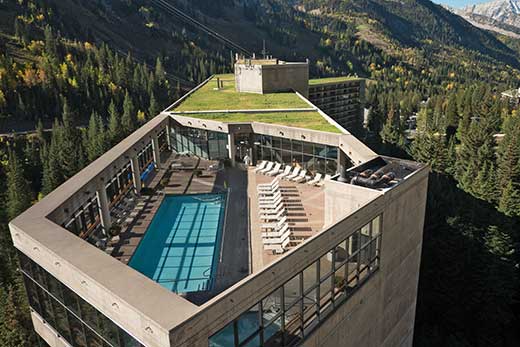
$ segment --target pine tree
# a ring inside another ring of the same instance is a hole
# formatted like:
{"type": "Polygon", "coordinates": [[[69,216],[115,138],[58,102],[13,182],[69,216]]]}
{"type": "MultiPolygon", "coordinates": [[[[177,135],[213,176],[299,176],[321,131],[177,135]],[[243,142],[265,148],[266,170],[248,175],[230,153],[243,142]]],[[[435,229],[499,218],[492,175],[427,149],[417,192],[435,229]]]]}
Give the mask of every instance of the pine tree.
{"type": "Polygon", "coordinates": [[[42,122],[41,117],[38,121],[36,129],[36,133],[39,141],[41,142],[39,143],[44,143],[45,141],[44,127],[42,122]]]}
{"type": "Polygon", "coordinates": [[[123,114],[121,120],[121,124],[124,135],[127,135],[134,131],[136,126],[136,116],[133,102],[127,89],[124,99],[123,104],[123,114]]]}
{"type": "Polygon", "coordinates": [[[165,79],[166,73],[163,66],[162,61],[160,57],[157,57],[156,61],[155,70],[155,78],[160,82],[161,82],[165,79]]]}
{"type": "Polygon", "coordinates": [[[42,161],[43,163],[42,190],[42,194],[45,195],[49,193],[62,183],[64,179],[60,163],[60,148],[59,150],[61,134],[61,126],[58,120],[56,120],[53,129],[50,144],[44,148],[42,161]]]}
{"type": "Polygon", "coordinates": [[[156,96],[152,93],[150,97],[150,104],[148,110],[149,117],[150,119],[154,117],[159,114],[160,110],[159,105],[156,100],[155,97],[156,96]]]}
{"type": "Polygon", "coordinates": [[[81,160],[80,153],[82,151],[81,144],[81,137],[73,123],[73,115],[69,107],[66,98],[64,101],[62,117],[62,129],[58,134],[62,137],[57,141],[60,155],[60,164],[65,180],[71,177],[75,174],[82,168],[84,164],[81,160]]]}
{"type": "Polygon", "coordinates": [[[21,306],[18,298],[25,294],[16,293],[16,289],[12,286],[9,286],[5,291],[0,287],[0,345],[4,347],[13,347],[30,346],[30,338],[24,328],[25,324],[20,306],[21,306]]]}
{"type": "Polygon", "coordinates": [[[29,188],[29,186],[24,176],[24,171],[21,163],[17,155],[14,151],[9,151],[9,160],[7,174],[7,214],[9,219],[12,219],[31,206],[31,198],[32,194],[29,188]]]}
{"type": "Polygon", "coordinates": [[[116,144],[121,140],[122,136],[122,132],[119,115],[117,111],[116,106],[113,100],[112,100],[108,108],[109,112],[108,136],[112,145],[116,144]]]}
{"type": "Polygon", "coordinates": [[[517,186],[516,186],[510,181],[507,185],[503,191],[500,199],[498,208],[500,212],[501,212],[508,216],[520,216],[520,192],[517,186]]]}

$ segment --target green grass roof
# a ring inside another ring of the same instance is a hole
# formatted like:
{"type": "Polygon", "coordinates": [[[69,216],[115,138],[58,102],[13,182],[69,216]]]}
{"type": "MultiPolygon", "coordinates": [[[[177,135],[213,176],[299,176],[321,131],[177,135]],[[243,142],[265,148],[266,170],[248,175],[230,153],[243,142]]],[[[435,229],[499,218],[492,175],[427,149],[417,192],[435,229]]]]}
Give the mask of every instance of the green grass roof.
{"type": "Polygon", "coordinates": [[[293,108],[309,108],[309,105],[294,93],[290,92],[284,93],[260,94],[248,93],[238,93],[235,89],[235,82],[233,73],[224,75],[217,75],[211,80],[190,96],[173,111],[189,111],[212,110],[229,110],[252,109],[270,109],[293,108]],[[217,77],[224,82],[224,88],[221,90],[215,90],[217,77]]]}
{"type": "MultiPolygon", "coordinates": [[[[259,109],[263,110],[280,109],[308,109],[312,107],[293,92],[265,94],[239,93],[235,90],[235,82],[233,73],[215,76],[171,111],[176,112],[220,110],[246,110],[259,109]],[[215,90],[217,77],[224,82],[224,88],[220,90],[215,90]]],[[[197,113],[181,114],[182,116],[225,122],[258,122],[282,125],[334,133],[342,133],[337,127],[331,124],[317,111],[302,111],[295,112],[243,113],[197,113]]]]}
{"type": "Polygon", "coordinates": [[[347,76],[342,76],[338,77],[333,77],[314,79],[310,79],[309,81],[309,85],[314,85],[330,83],[336,83],[343,82],[347,81],[360,80],[360,78],[347,76]]]}
{"type": "Polygon", "coordinates": [[[211,120],[222,122],[257,122],[281,125],[334,133],[342,133],[339,129],[325,120],[318,112],[314,111],[308,112],[286,112],[264,113],[223,113],[201,114],[187,114],[184,116],[202,119],[211,120]]]}

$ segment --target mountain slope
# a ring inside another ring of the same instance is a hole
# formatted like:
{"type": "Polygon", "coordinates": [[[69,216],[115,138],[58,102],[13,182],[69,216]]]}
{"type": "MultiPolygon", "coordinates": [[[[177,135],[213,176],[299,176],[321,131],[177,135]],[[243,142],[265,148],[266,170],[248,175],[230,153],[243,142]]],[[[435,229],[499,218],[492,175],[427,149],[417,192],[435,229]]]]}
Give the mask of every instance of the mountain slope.
{"type": "Polygon", "coordinates": [[[495,0],[490,2],[468,6],[461,11],[469,15],[477,15],[489,18],[497,22],[508,25],[514,26],[520,28],[520,0],[495,0]]]}

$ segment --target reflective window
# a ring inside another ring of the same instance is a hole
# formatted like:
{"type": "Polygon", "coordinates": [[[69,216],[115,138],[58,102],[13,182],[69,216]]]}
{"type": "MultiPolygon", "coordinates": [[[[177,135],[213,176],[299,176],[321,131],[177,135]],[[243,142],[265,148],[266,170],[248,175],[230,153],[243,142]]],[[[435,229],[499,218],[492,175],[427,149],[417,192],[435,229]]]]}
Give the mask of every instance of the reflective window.
{"type": "Polygon", "coordinates": [[[209,340],[209,347],[225,347],[260,346],[276,347],[296,345],[313,331],[320,322],[326,319],[333,310],[344,302],[378,269],[381,243],[381,217],[379,216],[362,228],[355,231],[339,243],[258,303],[214,335],[209,340]]]}
{"type": "Polygon", "coordinates": [[[20,265],[29,301],[30,307],[37,313],[65,339],[72,345],[76,347],[142,347],[142,345],[114,323],[88,303],[21,252],[19,252],[20,265]]]}

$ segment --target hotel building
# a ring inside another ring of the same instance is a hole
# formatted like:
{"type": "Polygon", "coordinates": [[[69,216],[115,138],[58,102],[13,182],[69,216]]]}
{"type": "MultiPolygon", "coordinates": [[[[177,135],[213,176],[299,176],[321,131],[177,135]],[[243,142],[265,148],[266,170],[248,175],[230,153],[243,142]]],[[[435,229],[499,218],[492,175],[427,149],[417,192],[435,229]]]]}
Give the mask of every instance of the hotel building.
{"type": "Polygon", "coordinates": [[[429,168],[417,163],[377,155],[342,126],[340,121],[311,100],[324,99],[324,89],[344,90],[349,82],[326,81],[308,85],[308,63],[287,63],[276,60],[237,61],[234,75],[214,75],[126,138],[9,224],[14,245],[18,249],[35,331],[52,347],[145,347],[334,346],[412,346],[429,168]],[[274,252],[265,240],[261,191],[278,185],[286,207],[271,223],[286,223],[289,239],[274,252]],[[274,180],[254,168],[278,163],[281,169],[304,172],[300,181],[274,180]]]}

